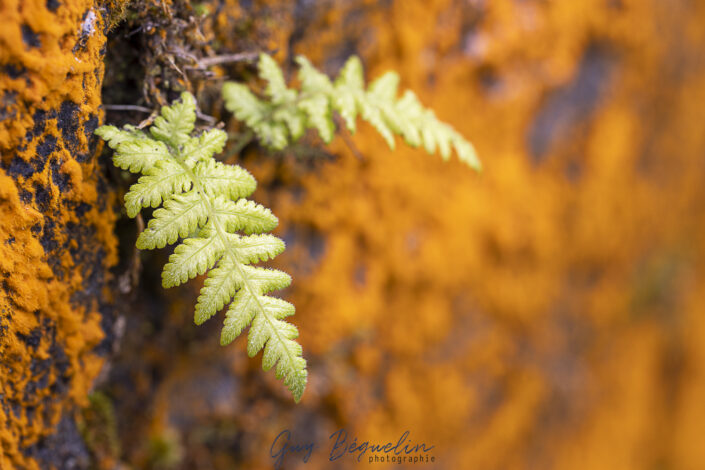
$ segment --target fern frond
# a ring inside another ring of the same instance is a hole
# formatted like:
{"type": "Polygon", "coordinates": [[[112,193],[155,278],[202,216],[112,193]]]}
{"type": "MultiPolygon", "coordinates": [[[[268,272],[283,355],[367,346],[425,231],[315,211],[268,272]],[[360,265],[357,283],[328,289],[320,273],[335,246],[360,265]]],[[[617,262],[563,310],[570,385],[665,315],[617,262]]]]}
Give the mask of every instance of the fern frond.
{"type": "MultiPolygon", "coordinates": [[[[251,357],[264,348],[263,367],[266,371],[276,364],[276,377],[282,378],[298,403],[302,395],[307,381],[306,361],[302,358],[302,349],[294,340],[298,335],[297,329],[282,319],[294,313],[294,305],[266,294],[287,287],[291,281],[290,275],[280,271],[251,265],[271,259],[285,250],[284,242],[269,233],[279,223],[270,210],[244,198],[254,191],[257,181],[242,167],[217,162],[212,156],[224,147],[226,136],[222,130],[210,130],[192,137],[195,118],[195,99],[186,92],[171,107],[163,107],[148,135],[129,126],[121,130],[111,126],[104,126],[95,131],[115,150],[114,161],[120,168],[143,174],[124,197],[128,215],[133,218],[144,207],[157,207],[147,227],[138,237],[137,246],[141,249],[160,248],[182,239],[162,271],[163,287],[177,286],[199,275],[208,273],[195,308],[195,322],[200,325],[229,303],[221,336],[222,345],[230,343],[249,325],[248,353],[251,357]]],[[[272,110],[235,85],[245,99],[238,113],[254,124],[272,128],[273,134],[287,135],[297,129],[295,122],[269,124],[260,117],[272,110]]],[[[287,102],[292,96],[275,64],[264,62],[261,71],[270,84],[267,93],[280,102],[287,102]]],[[[281,118],[291,121],[292,116],[281,118]]]]}
{"type": "Polygon", "coordinates": [[[276,150],[283,149],[300,138],[306,129],[315,129],[327,144],[332,140],[335,130],[333,111],[337,112],[350,132],[355,132],[358,117],[370,123],[381,135],[390,148],[395,149],[395,136],[400,135],[408,145],[415,147],[422,146],[430,155],[438,151],[446,161],[454,149],[459,159],[479,171],[481,164],[471,143],[465,139],[451,126],[439,120],[431,110],[423,107],[414,93],[408,90],[398,99],[399,76],[393,72],[388,72],[374,81],[365,89],[364,72],[360,59],[355,56],[349,57],[334,82],[319,71],[304,57],[297,57],[296,61],[299,66],[298,78],[301,83],[301,89],[287,88],[281,69],[269,55],[261,53],[258,65],[259,76],[267,82],[265,93],[266,99],[257,98],[244,84],[228,82],[224,85],[222,91],[226,106],[238,120],[243,121],[255,134],[262,144],[276,150]]]}

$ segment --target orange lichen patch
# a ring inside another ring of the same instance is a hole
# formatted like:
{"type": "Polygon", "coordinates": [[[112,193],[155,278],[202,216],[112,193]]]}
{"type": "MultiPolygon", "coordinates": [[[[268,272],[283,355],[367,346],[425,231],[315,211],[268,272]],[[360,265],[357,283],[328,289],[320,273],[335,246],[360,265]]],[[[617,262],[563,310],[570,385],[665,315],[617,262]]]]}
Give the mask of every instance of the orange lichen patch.
{"type": "MultiPolygon", "coordinates": [[[[100,89],[103,75],[104,17],[109,5],[90,1],[8,1],[0,5],[0,113],[3,117],[0,128],[0,261],[2,328],[0,340],[2,406],[0,410],[0,468],[47,468],[58,465],[50,437],[62,417],[70,416],[74,406],[87,404],[86,397],[104,361],[95,350],[105,338],[102,310],[106,301],[101,290],[108,280],[108,270],[117,260],[116,243],[113,233],[115,196],[109,191],[95,159],[98,141],[91,135],[99,122],[100,89]]],[[[68,425],[68,440],[73,428],[68,425]]]]}

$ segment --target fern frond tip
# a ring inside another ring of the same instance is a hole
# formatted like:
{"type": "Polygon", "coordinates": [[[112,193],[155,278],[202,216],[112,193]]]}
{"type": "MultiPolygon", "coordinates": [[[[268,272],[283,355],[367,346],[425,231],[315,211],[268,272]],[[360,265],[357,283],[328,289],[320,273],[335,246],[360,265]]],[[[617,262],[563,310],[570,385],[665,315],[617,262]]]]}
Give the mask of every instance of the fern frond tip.
{"type": "Polygon", "coordinates": [[[150,132],[154,138],[165,142],[175,147],[183,145],[189,138],[190,134],[193,130],[196,119],[196,112],[195,99],[191,93],[187,92],[183,92],[179,101],[175,101],[171,106],[162,106],[160,115],[156,117],[153,124],[150,128],[150,132]]]}

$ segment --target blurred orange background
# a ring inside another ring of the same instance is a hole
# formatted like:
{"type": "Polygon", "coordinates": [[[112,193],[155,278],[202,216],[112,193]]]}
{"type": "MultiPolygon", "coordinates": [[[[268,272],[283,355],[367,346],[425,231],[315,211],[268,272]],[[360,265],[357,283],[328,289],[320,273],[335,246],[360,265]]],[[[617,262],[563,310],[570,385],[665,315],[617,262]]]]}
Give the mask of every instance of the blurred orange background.
{"type": "MultiPolygon", "coordinates": [[[[406,0],[354,1],[254,3],[278,22],[271,36],[281,62],[299,52],[333,75],[351,52],[361,55],[369,80],[393,68],[427,105],[475,144],[485,169],[478,175],[453,158],[450,163],[400,144],[392,153],[372,128],[363,124],[352,140],[364,158],[360,161],[339,138],[331,150],[338,158],[308,165],[293,158],[271,159],[251,152],[241,163],[262,182],[254,199],[270,205],[282,222],[277,232],[289,243],[277,266],[293,274],[294,284],[284,295],[298,307],[296,317],[311,379],[301,404],[295,407],[279,382],[258,370],[260,361],[245,358],[243,337],[224,350],[217,347],[217,320],[160,361],[160,378],[145,378],[157,389],[143,417],[118,386],[111,393],[116,399],[126,460],[141,468],[273,468],[270,446],[280,430],[291,429],[295,440],[316,442],[319,447],[306,464],[296,454],[285,459],[284,469],[367,468],[350,455],[330,463],[328,436],[342,427],[361,441],[394,442],[408,429],[412,440],[434,445],[435,464],[412,465],[374,464],[375,468],[635,470],[697,470],[705,468],[705,109],[705,3],[685,0],[406,0]]],[[[173,303],[169,315],[188,330],[196,288],[173,303]]],[[[235,2],[226,2],[216,27],[226,42],[229,26],[246,10],[235,2]]]]}

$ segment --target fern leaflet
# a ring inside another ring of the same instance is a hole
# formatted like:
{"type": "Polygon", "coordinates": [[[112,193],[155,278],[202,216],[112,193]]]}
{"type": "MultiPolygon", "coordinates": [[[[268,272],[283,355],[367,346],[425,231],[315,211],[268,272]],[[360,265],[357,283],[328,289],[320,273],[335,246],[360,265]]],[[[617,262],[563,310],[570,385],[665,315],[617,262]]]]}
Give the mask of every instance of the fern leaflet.
{"type": "MultiPolygon", "coordinates": [[[[138,237],[137,247],[141,249],[161,248],[182,239],[162,271],[162,284],[166,288],[181,284],[198,275],[208,274],[195,307],[195,323],[201,324],[229,304],[221,336],[221,345],[229,344],[249,325],[248,354],[252,357],[263,349],[263,369],[275,367],[277,378],[282,378],[297,402],[301,399],[307,380],[306,362],[302,356],[302,348],[295,340],[298,336],[297,328],[283,319],[295,313],[293,304],[265,294],[289,286],[291,278],[281,271],[251,266],[255,263],[270,260],[285,250],[284,241],[265,233],[274,229],[279,222],[269,209],[246,199],[255,189],[256,181],[245,169],[216,161],[212,156],[223,149],[226,139],[225,131],[213,129],[192,137],[196,115],[194,97],[184,92],[180,100],[162,109],[148,135],[129,125],[120,130],[113,126],[102,126],[96,131],[115,152],[113,159],[116,166],[142,175],[125,196],[126,211],[133,218],[145,207],[157,208],[147,227],[138,237]]],[[[271,81],[267,92],[280,103],[287,103],[292,97],[276,65],[263,70],[271,81]]]]}

